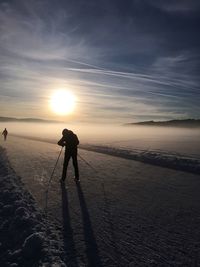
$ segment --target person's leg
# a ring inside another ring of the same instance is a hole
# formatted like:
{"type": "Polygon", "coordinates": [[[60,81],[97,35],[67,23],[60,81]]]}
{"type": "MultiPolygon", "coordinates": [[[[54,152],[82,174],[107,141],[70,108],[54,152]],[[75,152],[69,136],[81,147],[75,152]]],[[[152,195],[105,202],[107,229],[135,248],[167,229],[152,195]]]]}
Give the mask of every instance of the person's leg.
{"type": "Polygon", "coordinates": [[[65,153],[63,166],[62,179],[64,181],[66,179],[67,171],[68,164],[71,156],[69,153],[65,153]]]}
{"type": "Polygon", "coordinates": [[[79,170],[78,165],[77,154],[77,150],[76,150],[72,152],[74,153],[72,155],[73,163],[75,174],[75,178],[78,179],[79,179],[79,170]]]}

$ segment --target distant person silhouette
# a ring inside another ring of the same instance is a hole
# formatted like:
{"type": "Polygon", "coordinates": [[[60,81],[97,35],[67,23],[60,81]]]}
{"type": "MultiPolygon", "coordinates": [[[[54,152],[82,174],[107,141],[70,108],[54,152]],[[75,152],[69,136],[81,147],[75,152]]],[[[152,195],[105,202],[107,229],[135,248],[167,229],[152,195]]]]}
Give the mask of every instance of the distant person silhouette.
{"type": "Polygon", "coordinates": [[[4,136],[4,141],[6,141],[8,133],[7,129],[5,128],[3,132],[2,131],[2,135],[4,136]]]}
{"type": "Polygon", "coordinates": [[[62,177],[60,181],[63,182],[65,181],[67,173],[67,169],[70,158],[72,158],[73,162],[74,169],[75,173],[75,181],[79,182],[79,173],[77,157],[77,147],[79,143],[79,141],[77,135],[72,132],[71,130],[65,129],[62,132],[62,138],[58,141],[58,145],[63,147],[64,145],[65,147],[65,153],[63,167],[62,177]]]}

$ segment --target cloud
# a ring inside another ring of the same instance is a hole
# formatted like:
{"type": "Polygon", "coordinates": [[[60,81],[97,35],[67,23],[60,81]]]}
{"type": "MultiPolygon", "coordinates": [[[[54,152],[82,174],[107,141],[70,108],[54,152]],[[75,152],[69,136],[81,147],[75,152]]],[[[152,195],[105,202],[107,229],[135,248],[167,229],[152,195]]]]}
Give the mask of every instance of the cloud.
{"type": "Polygon", "coordinates": [[[40,114],[40,117],[47,116],[47,111],[42,107],[47,104],[50,94],[57,88],[70,88],[78,95],[79,115],[92,121],[93,117],[100,119],[119,120],[146,117],[151,116],[156,118],[191,115],[199,114],[198,101],[200,100],[199,93],[199,43],[197,21],[197,17],[190,15],[199,5],[197,1],[182,1],[182,5],[177,1],[121,1],[52,1],[41,0],[35,1],[20,0],[0,4],[0,85],[1,95],[12,109],[14,103],[20,110],[21,115],[28,106],[31,114],[40,114]],[[181,16],[187,12],[188,16],[181,16]]]}
{"type": "Polygon", "coordinates": [[[185,14],[186,13],[197,12],[197,8],[198,10],[200,8],[200,4],[198,0],[189,0],[191,1],[185,0],[167,0],[169,1],[162,0],[159,0],[155,1],[151,1],[151,4],[160,8],[168,12],[181,13],[185,14]]]}
{"type": "Polygon", "coordinates": [[[71,37],[71,36],[78,26],[74,26],[70,24],[70,20],[71,16],[66,13],[65,11],[58,7],[53,13],[53,9],[49,11],[50,15],[43,11],[46,9],[49,10],[49,6],[43,1],[29,1],[29,4],[25,1],[21,1],[20,9],[17,5],[2,4],[0,11],[0,31],[1,35],[0,40],[0,46],[9,56],[9,52],[13,57],[17,57],[22,59],[37,60],[60,60],[65,59],[72,60],[88,54],[88,49],[84,42],[83,38],[76,39],[71,37]],[[63,29],[63,24],[66,27],[63,29]]]}

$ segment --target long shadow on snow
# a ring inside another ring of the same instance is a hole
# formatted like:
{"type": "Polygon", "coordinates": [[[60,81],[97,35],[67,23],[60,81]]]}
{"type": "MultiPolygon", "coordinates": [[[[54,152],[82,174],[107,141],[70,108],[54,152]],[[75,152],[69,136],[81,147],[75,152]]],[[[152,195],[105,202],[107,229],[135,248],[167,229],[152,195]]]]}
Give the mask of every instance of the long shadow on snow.
{"type": "Polygon", "coordinates": [[[62,199],[62,206],[63,224],[63,231],[64,243],[64,247],[66,254],[66,256],[65,263],[70,266],[77,267],[79,266],[77,261],[75,245],[73,237],[73,231],[71,226],[69,209],[68,200],[67,190],[66,190],[65,186],[66,185],[61,183],[62,199]]]}
{"type": "Polygon", "coordinates": [[[86,247],[86,251],[88,260],[88,266],[93,267],[97,267],[103,266],[101,262],[101,260],[98,249],[91,222],[90,217],[86,203],[85,199],[80,183],[77,183],[76,185],[77,187],[77,191],[79,199],[81,209],[83,225],[84,235],[86,247]]]}

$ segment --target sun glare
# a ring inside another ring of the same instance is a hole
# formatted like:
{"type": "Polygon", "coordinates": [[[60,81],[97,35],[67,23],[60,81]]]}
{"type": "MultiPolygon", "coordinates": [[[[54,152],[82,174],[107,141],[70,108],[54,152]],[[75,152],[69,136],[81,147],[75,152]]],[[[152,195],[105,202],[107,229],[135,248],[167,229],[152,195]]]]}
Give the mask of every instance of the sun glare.
{"type": "Polygon", "coordinates": [[[76,101],[75,97],[70,91],[64,90],[58,90],[60,91],[56,91],[51,97],[50,103],[52,110],[56,113],[60,115],[63,115],[72,113],[75,107],[75,103],[76,101]]]}

